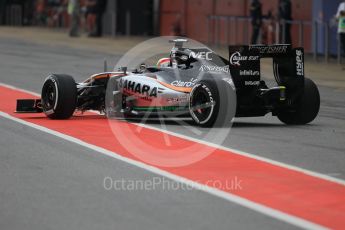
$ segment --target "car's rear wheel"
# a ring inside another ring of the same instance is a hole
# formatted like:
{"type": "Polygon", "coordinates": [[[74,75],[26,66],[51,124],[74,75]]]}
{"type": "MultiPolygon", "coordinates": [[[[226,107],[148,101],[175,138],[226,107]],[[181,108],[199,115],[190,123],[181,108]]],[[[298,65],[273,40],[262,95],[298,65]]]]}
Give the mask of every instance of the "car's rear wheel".
{"type": "Polygon", "coordinates": [[[190,114],[195,123],[203,127],[210,127],[215,126],[220,127],[229,126],[235,114],[236,106],[236,100],[234,91],[230,84],[222,80],[209,79],[211,80],[202,80],[195,85],[192,90],[190,94],[189,109],[190,114]]]}
{"type": "Polygon", "coordinates": [[[47,115],[46,116],[52,119],[66,119],[70,118],[73,114],[75,110],[77,101],[77,91],[76,84],[74,80],[71,76],[67,75],[57,74],[53,74],[48,76],[45,81],[43,85],[41,95],[43,112],[47,115]]]}
{"type": "Polygon", "coordinates": [[[320,95],[318,89],[316,85],[311,79],[305,78],[304,88],[304,92],[296,102],[292,109],[280,111],[278,115],[279,120],[286,124],[291,125],[302,125],[307,124],[313,121],[317,116],[319,112],[320,106],[320,95]]]}

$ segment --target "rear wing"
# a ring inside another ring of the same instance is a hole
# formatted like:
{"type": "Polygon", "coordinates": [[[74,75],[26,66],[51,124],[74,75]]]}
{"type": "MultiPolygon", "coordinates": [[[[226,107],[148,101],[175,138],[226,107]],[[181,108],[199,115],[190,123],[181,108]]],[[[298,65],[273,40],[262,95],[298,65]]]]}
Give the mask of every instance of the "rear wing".
{"type": "Polygon", "coordinates": [[[260,60],[263,58],[273,58],[273,71],[276,81],[279,86],[284,86],[291,91],[303,89],[304,85],[304,48],[292,48],[291,45],[283,44],[277,45],[265,45],[229,46],[229,55],[230,73],[237,88],[259,85],[261,78],[260,60]]]}

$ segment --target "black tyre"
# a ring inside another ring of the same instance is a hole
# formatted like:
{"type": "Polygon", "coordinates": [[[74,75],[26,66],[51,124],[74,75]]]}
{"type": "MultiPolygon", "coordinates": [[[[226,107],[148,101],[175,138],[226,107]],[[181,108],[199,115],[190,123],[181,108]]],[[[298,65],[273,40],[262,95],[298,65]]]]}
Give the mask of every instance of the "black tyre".
{"type": "Polygon", "coordinates": [[[189,112],[196,124],[203,127],[226,127],[230,126],[236,110],[236,95],[233,89],[229,83],[223,80],[208,79],[210,80],[202,80],[195,85],[192,90],[190,95],[189,108],[189,112]]]}
{"type": "Polygon", "coordinates": [[[43,110],[47,117],[54,119],[66,119],[70,118],[73,114],[75,110],[77,101],[77,91],[76,84],[74,80],[71,76],[67,75],[57,74],[53,74],[47,77],[43,85],[42,90],[41,96],[42,102],[42,106],[43,110]]]}
{"type": "Polygon", "coordinates": [[[320,106],[320,95],[318,89],[316,85],[311,79],[305,78],[304,91],[300,98],[296,102],[292,110],[281,111],[278,115],[279,120],[286,124],[291,125],[302,125],[307,124],[313,121],[317,116],[319,112],[320,106]]]}

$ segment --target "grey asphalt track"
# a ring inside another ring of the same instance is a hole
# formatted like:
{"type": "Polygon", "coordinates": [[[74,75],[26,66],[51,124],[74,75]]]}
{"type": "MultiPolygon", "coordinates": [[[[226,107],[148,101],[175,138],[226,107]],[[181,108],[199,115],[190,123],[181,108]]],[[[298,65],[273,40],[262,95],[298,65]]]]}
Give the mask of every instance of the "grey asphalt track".
{"type": "Polygon", "coordinates": [[[14,122],[0,118],[0,143],[1,147],[0,162],[0,229],[30,229],[34,230],[59,229],[149,229],[230,229],[293,229],[294,227],[228,202],[200,191],[183,189],[164,189],[163,185],[151,190],[136,190],[132,191],[109,189],[110,183],[103,179],[109,177],[114,180],[139,181],[153,181],[160,177],[146,171],[102,155],[98,153],[14,122]]]}
{"type": "MultiPolygon", "coordinates": [[[[163,191],[159,189],[152,191],[106,191],[103,186],[103,179],[107,176],[117,179],[125,178],[129,180],[152,180],[155,175],[60,139],[14,122],[0,118],[0,149],[0,229],[217,229],[295,229],[295,227],[199,191],[163,191]]],[[[226,137],[223,145],[317,172],[345,179],[345,108],[345,91],[320,86],[322,101],[320,116],[312,125],[298,127],[288,127],[282,124],[275,118],[268,117],[260,118],[236,119],[230,135],[226,137]]],[[[44,78],[50,73],[68,73],[74,76],[77,81],[82,81],[89,75],[103,70],[103,58],[114,63],[120,56],[63,47],[32,44],[17,40],[0,39],[0,82],[37,92],[40,91],[44,78]]],[[[167,130],[199,138],[189,129],[174,122],[167,122],[167,130]]],[[[152,126],[161,127],[160,123],[150,122],[152,126]]],[[[208,130],[200,129],[203,133],[208,130]]]]}

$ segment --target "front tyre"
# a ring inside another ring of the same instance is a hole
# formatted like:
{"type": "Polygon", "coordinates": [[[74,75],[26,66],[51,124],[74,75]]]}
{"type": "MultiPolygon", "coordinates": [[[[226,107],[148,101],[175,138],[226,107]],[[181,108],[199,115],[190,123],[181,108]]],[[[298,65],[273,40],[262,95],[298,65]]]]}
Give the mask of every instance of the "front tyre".
{"type": "Polygon", "coordinates": [[[304,91],[300,98],[297,101],[292,110],[281,111],[278,115],[279,120],[286,124],[291,125],[302,125],[307,124],[313,121],[317,116],[319,112],[320,106],[320,95],[318,89],[316,85],[311,79],[305,78],[304,91]]]}
{"type": "Polygon", "coordinates": [[[208,80],[202,80],[195,85],[192,90],[190,94],[189,109],[190,114],[195,123],[200,126],[205,127],[227,127],[231,125],[232,118],[234,117],[236,108],[236,95],[233,89],[230,84],[223,80],[210,79],[208,80]]]}
{"type": "Polygon", "coordinates": [[[48,76],[45,81],[42,88],[41,96],[43,112],[47,115],[46,116],[52,119],[66,119],[70,118],[73,114],[75,110],[77,102],[77,91],[76,84],[74,80],[71,76],[67,75],[57,74],[53,74],[48,76]]]}

